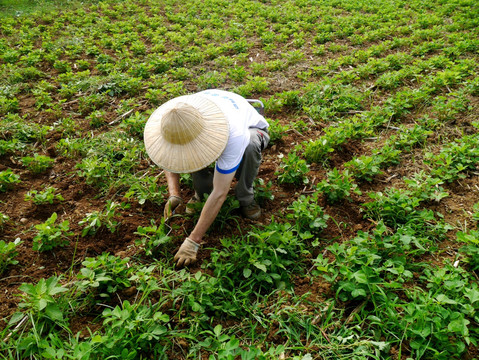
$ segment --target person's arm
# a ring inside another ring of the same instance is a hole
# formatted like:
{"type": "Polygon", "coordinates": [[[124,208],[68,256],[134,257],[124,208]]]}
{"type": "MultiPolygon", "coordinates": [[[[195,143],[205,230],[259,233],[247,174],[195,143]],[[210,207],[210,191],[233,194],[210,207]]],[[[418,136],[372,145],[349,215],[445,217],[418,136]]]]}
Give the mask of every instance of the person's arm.
{"type": "Polygon", "coordinates": [[[165,176],[167,181],[169,194],[170,195],[167,200],[164,209],[164,219],[167,220],[170,218],[175,210],[183,201],[180,195],[180,187],[179,183],[180,175],[176,173],[172,173],[165,170],[165,176]]]}
{"type": "Polygon", "coordinates": [[[230,174],[222,174],[215,170],[213,181],[213,191],[209,196],[203,208],[198,221],[190,236],[186,238],[174,257],[177,267],[186,266],[196,261],[196,256],[201,243],[206,232],[210,225],[212,224],[220,210],[228,194],[232,180],[234,176],[234,172],[230,174]]]}
{"type": "Polygon", "coordinates": [[[171,196],[176,196],[180,197],[180,187],[179,183],[180,175],[177,173],[172,173],[165,170],[166,171],[164,171],[167,182],[169,194],[171,196]]]}
{"type": "Polygon", "coordinates": [[[221,208],[228,194],[235,172],[224,174],[220,173],[215,169],[213,181],[213,190],[209,196],[201,212],[200,217],[194,229],[188,238],[199,244],[202,243],[202,240],[206,232],[215,219],[221,208]]]}

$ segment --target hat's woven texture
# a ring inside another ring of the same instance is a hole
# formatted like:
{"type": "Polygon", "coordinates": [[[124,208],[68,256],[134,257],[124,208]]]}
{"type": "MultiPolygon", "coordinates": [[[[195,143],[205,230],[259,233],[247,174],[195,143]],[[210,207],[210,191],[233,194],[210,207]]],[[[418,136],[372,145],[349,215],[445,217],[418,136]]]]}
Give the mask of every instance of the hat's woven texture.
{"type": "Polygon", "coordinates": [[[214,102],[204,96],[198,95],[188,95],[179,97],[171,100],[159,107],[149,118],[144,129],[144,139],[146,150],[151,159],[159,166],[171,172],[180,173],[188,173],[200,170],[215,161],[223,151],[228,140],[229,128],[226,116],[214,102]]]}

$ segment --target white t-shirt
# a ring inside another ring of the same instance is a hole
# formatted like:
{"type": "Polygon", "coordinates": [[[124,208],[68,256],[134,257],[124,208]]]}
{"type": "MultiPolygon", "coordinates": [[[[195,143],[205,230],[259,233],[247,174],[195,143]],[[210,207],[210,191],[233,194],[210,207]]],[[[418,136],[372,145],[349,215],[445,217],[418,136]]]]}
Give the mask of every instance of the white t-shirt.
{"type": "Polygon", "coordinates": [[[258,128],[263,129],[269,126],[267,122],[246,99],[235,93],[215,89],[213,90],[204,90],[198,94],[208,96],[225,114],[229,123],[229,137],[225,149],[216,162],[216,170],[221,173],[228,174],[236,171],[240,164],[245,150],[249,143],[250,139],[250,135],[249,128],[258,128]]]}

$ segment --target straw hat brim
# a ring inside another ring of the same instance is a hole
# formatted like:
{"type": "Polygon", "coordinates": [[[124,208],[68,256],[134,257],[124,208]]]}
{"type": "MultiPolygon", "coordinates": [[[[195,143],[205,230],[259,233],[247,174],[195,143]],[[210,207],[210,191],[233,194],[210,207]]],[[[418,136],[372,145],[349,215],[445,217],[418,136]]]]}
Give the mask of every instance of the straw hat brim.
{"type": "Polygon", "coordinates": [[[176,173],[190,173],[203,169],[215,161],[225,149],[229,136],[229,124],[226,116],[220,108],[211,100],[204,95],[197,94],[178,97],[167,102],[154,111],[146,123],[144,131],[144,139],[146,151],[154,163],[165,170],[176,173]],[[199,114],[199,119],[184,117],[187,125],[190,120],[192,126],[185,129],[191,134],[191,129],[202,129],[195,132],[195,137],[186,141],[174,141],[165,131],[163,123],[172,110],[182,106],[192,107],[194,112],[199,114]],[[201,121],[201,126],[196,126],[197,121],[201,121]]]}

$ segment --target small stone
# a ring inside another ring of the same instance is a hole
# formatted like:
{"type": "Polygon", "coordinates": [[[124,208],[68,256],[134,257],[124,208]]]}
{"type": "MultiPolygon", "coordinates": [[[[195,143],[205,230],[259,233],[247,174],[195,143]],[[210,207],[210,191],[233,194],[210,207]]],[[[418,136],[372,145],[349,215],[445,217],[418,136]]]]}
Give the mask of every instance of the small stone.
{"type": "Polygon", "coordinates": [[[20,221],[23,225],[24,224],[28,222],[28,219],[24,218],[21,218],[20,221]]]}

